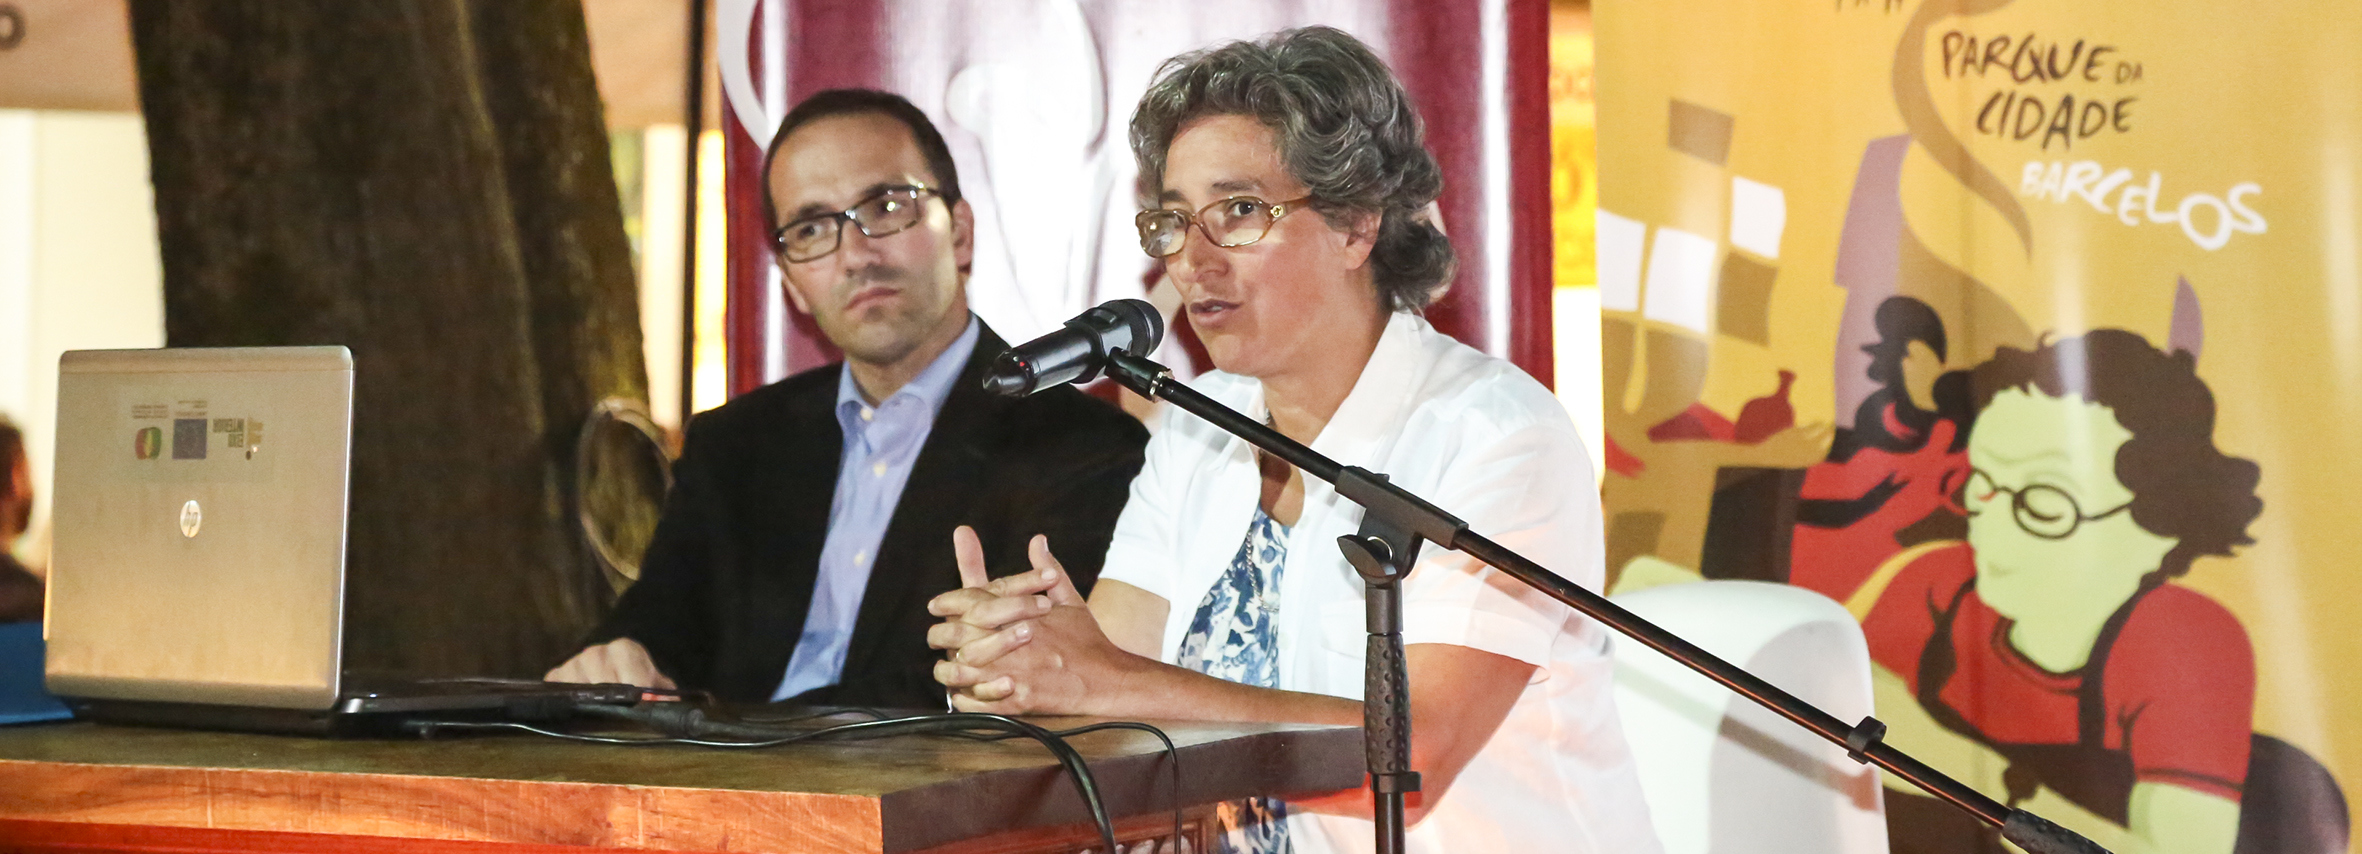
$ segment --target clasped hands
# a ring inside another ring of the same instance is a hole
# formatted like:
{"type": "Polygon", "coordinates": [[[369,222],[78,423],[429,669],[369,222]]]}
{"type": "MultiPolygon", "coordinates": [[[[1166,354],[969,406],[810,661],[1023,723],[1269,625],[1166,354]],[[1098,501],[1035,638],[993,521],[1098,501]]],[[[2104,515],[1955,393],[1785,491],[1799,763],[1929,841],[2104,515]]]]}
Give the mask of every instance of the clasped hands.
{"type": "Polygon", "coordinates": [[[963,525],[953,531],[955,554],[963,587],[936,597],[928,603],[929,613],[944,619],[927,632],[930,646],[947,652],[946,660],[936,663],[933,676],[947,688],[952,706],[959,711],[1007,714],[1124,714],[1119,696],[1126,672],[1147,661],[1117,648],[1104,634],[1085,601],[1051,551],[1046,538],[1037,534],[1027,545],[1031,571],[996,579],[989,578],[980,541],[972,529],[963,525]]]}

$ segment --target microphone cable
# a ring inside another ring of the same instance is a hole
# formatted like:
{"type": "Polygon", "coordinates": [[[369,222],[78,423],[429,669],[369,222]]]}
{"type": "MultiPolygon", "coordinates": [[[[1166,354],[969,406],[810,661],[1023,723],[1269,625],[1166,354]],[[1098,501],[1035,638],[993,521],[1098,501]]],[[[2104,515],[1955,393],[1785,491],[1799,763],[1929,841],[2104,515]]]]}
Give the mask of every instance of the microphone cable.
{"type": "MultiPolygon", "coordinates": [[[[1178,850],[1181,842],[1184,820],[1181,796],[1181,777],[1177,748],[1167,733],[1152,725],[1140,722],[1122,721],[1110,721],[1050,732],[1054,736],[1065,738],[1099,731],[1114,730],[1130,730],[1144,732],[1154,737],[1162,744],[1170,773],[1170,785],[1168,801],[1172,812],[1172,837],[1178,850]]],[[[996,741],[1014,737],[1011,733],[987,732],[952,732],[952,736],[982,741],[996,741]]]]}
{"type": "Polygon", "coordinates": [[[760,749],[804,742],[871,739],[905,735],[943,735],[979,741],[995,741],[1021,737],[1036,741],[1053,754],[1079,793],[1106,850],[1117,851],[1113,823],[1086,759],[1065,739],[1092,732],[1123,729],[1149,733],[1161,742],[1170,767],[1174,839],[1180,840],[1183,822],[1178,751],[1170,736],[1152,725],[1135,722],[1105,722],[1057,731],[1004,715],[954,712],[894,718],[872,709],[848,709],[755,723],[714,720],[693,702],[659,701],[626,706],[600,703],[577,703],[571,710],[582,716],[627,721],[653,729],[660,735],[611,735],[568,732],[519,721],[467,721],[423,719],[404,722],[401,727],[410,734],[429,739],[444,731],[512,731],[576,742],[626,746],[679,745],[726,749],[760,749]],[[788,729],[782,725],[843,715],[860,713],[874,719],[807,730],[788,729]]]}

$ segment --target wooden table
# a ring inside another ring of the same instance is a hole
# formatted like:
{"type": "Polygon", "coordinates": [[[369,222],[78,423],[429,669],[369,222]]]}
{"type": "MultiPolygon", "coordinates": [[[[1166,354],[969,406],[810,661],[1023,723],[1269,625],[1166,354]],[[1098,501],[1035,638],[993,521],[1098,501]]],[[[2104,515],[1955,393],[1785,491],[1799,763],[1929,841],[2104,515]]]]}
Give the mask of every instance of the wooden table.
{"type": "MultiPolygon", "coordinates": [[[[982,854],[1079,851],[1096,847],[1097,835],[1077,794],[1047,750],[1029,741],[979,742],[924,736],[751,750],[587,745],[514,735],[411,741],[346,741],[69,723],[0,729],[0,851],[236,851],[487,852],[547,854],[594,851],[903,852],[982,854]]],[[[1256,795],[1325,791],[1358,786],[1362,777],[1359,730],[1338,727],[1161,723],[1177,745],[1188,836],[1197,837],[1213,804],[1256,795]]],[[[1144,733],[1113,731],[1076,736],[1125,842],[1171,836],[1171,768],[1158,741],[1144,733]]],[[[1081,722],[1045,720],[1053,729],[1081,722]]]]}

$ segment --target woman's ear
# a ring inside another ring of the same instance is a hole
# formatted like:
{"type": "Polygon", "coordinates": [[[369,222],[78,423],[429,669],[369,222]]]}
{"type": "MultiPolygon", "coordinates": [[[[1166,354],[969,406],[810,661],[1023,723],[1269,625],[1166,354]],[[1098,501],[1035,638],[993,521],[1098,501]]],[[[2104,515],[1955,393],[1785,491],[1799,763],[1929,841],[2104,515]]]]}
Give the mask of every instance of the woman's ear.
{"type": "Polygon", "coordinates": [[[1346,227],[1341,232],[1344,239],[1342,248],[1347,252],[1348,269],[1358,269],[1364,266],[1375,247],[1383,220],[1383,215],[1376,211],[1354,211],[1346,227]]]}

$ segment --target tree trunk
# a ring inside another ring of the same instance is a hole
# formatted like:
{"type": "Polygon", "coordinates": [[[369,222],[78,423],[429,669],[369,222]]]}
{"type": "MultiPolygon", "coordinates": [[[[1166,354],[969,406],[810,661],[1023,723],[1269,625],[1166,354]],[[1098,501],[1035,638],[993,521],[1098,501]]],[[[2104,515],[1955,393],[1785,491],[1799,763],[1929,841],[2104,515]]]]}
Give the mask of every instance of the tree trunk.
{"type": "Polygon", "coordinates": [[[636,302],[579,3],[550,0],[233,0],[200,3],[130,0],[131,22],[151,153],[170,346],[346,344],[357,369],[348,555],[346,664],[409,674],[534,675],[568,653],[601,606],[567,513],[574,434],[591,403],[609,395],[645,399],[636,302]]]}
{"type": "MultiPolygon", "coordinates": [[[[589,460],[590,483],[576,484],[575,455],[583,422],[603,399],[622,398],[645,414],[647,391],[636,283],[599,95],[593,77],[587,30],[580,0],[475,0],[472,31],[484,100],[496,129],[531,307],[530,320],[541,385],[546,450],[555,465],[562,494],[589,506],[601,532],[635,563],[653,529],[662,486],[659,472],[645,464],[656,451],[621,432],[596,433],[589,460]]],[[[561,624],[577,627],[575,641],[613,594],[595,559],[578,540],[570,539],[582,589],[571,603],[555,603],[561,624]]],[[[576,518],[570,513],[561,523],[573,532],[576,518]]]]}

